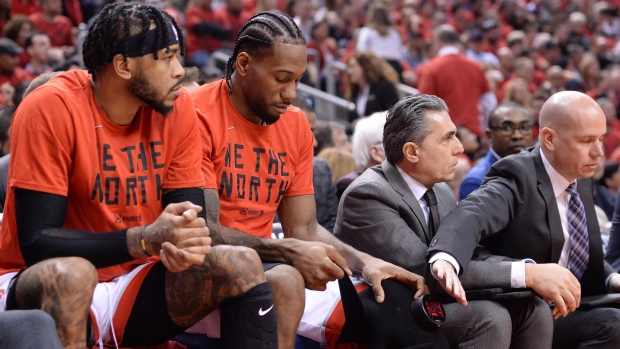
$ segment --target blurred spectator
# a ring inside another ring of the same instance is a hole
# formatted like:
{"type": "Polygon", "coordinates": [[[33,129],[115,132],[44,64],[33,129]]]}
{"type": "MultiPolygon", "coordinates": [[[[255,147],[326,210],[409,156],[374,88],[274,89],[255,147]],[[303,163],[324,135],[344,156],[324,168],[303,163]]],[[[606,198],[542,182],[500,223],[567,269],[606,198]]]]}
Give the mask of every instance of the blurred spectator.
{"type": "Polygon", "coordinates": [[[50,39],[53,47],[62,47],[65,51],[65,57],[69,56],[74,45],[72,31],[72,23],[70,19],[62,15],[62,4],[61,0],[41,0],[40,2],[41,10],[29,16],[29,18],[35,23],[35,28],[46,32],[50,39]]]}
{"type": "Polygon", "coordinates": [[[336,182],[342,177],[347,174],[355,170],[355,161],[352,154],[349,152],[345,151],[335,148],[326,148],[321,151],[317,156],[327,161],[332,170],[333,177],[333,181],[336,182]]]}
{"type": "Polygon", "coordinates": [[[410,31],[408,35],[408,39],[404,55],[404,60],[411,68],[415,69],[421,64],[428,60],[426,49],[426,45],[421,32],[417,31],[410,31]]]}
{"type": "Polygon", "coordinates": [[[336,183],[338,198],[340,198],[346,188],[368,168],[380,164],[387,158],[383,146],[383,129],[386,121],[387,111],[374,113],[368,117],[361,119],[355,126],[352,138],[352,152],[356,166],[355,170],[341,177],[336,183]]]}
{"type": "Polygon", "coordinates": [[[539,130],[539,116],[543,105],[546,101],[552,94],[545,90],[540,90],[533,94],[527,106],[533,120],[533,135],[534,143],[536,143],[538,138],[539,130]]]}
{"type": "Polygon", "coordinates": [[[528,105],[531,95],[528,82],[522,78],[516,78],[509,81],[506,86],[502,102],[515,102],[521,105],[528,105]]]}
{"type": "Polygon", "coordinates": [[[435,31],[435,43],[437,50],[437,56],[418,69],[419,80],[418,87],[420,93],[436,95],[444,100],[450,110],[450,115],[454,123],[458,125],[464,125],[478,136],[483,136],[482,129],[488,114],[497,104],[497,100],[491,91],[483,70],[479,63],[472,61],[459,51],[459,37],[455,30],[448,25],[442,25],[435,31]]]}
{"type": "Polygon", "coordinates": [[[318,68],[318,76],[321,82],[322,89],[324,90],[326,76],[331,73],[329,69],[330,64],[334,61],[337,54],[336,51],[336,43],[334,39],[329,37],[329,27],[327,21],[323,20],[313,24],[311,32],[311,40],[307,43],[307,48],[316,50],[318,53],[318,62],[314,62],[315,57],[308,55],[308,62],[317,64],[318,68]]]}
{"type": "Polygon", "coordinates": [[[499,48],[507,46],[505,41],[502,36],[502,30],[494,19],[488,19],[483,21],[482,25],[484,42],[483,45],[485,52],[490,52],[496,54],[499,48]]]}
{"type": "Polygon", "coordinates": [[[620,121],[617,116],[616,107],[610,99],[602,97],[604,98],[598,98],[596,101],[601,108],[605,114],[607,126],[607,134],[603,140],[603,146],[606,158],[611,158],[612,154],[620,145],[620,121]]]}
{"type": "Polygon", "coordinates": [[[497,57],[492,53],[483,51],[483,36],[481,32],[477,30],[469,32],[469,39],[468,37],[466,56],[482,64],[490,64],[495,67],[499,67],[499,61],[497,57]]]}
{"type": "Polygon", "coordinates": [[[225,23],[225,28],[231,31],[228,39],[223,40],[226,48],[232,49],[235,39],[241,28],[245,23],[254,13],[244,10],[242,0],[226,0],[226,5],[216,11],[216,15],[225,23]]]}
{"type": "Polygon", "coordinates": [[[349,114],[349,121],[352,122],[357,119],[379,111],[385,111],[392,107],[400,98],[397,90],[398,78],[396,71],[384,60],[369,51],[363,51],[354,53],[347,63],[347,72],[345,81],[346,85],[346,96],[348,100],[356,104],[356,109],[349,114]]]}
{"type": "Polygon", "coordinates": [[[312,0],[290,0],[291,9],[291,13],[289,13],[301,30],[305,37],[308,43],[311,39],[311,33],[314,22],[314,9],[312,0]]]}
{"type": "Polygon", "coordinates": [[[564,70],[560,66],[554,65],[547,68],[546,73],[546,81],[541,85],[541,89],[546,90],[550,94],[552,94],[566,90],[565,88],[564,70]]]}
{"type": "Polygon", "coordinates": [[[596,56],[599,64],[600,69],[606,69],[612,62],[611,58],[611,54],[608,48],[607,40],[604,36],[598,35],[593,39],[592,50],[596,56]]]}
{"type": "Polygon", "coordinates": [[[199,69],[196,67],[186,67],[185,69],[185,73],[184,75],[179,81],[183,87],[184,87],[189,91],[190,91],[200,86],[199,82],[199,69]]]}
{"type": "Polygon", "coordinates": [[[518,153],[523,149],[532,145],[532,119],[527,109],[522,105],[512,102],[501,104],[490,113],[488,124],[488,128],[486,132],[486,137],[490,140],[491,146],[487,154],[464,178],[460,186],[458,197],[459,201],[467,197],[470,193],[479,188],[485,175],[491,166],[500,159],[509,155],[518,153]]]}
{"type": "Polygon", "coordinates": [[[402,75],[402,63],[403,59],[402,44],[402,40],[398,31],[392,22],[390,15],[386,7],[378,2],[369,7],[366,25],[360,29],[356,46],[356,51],[370,51],[378,57],[385,59],[397,73],[400,79],[402,75]]]}
{"type": "Polygon", "coordinates": [[[612,194],[610,190],[604,186],[599,183],[604,174],[606,162],[604,158],[601,158],[593,175],[594,184],[594,188],[593,201],[596,206],[601,208],[606,215],[608,219],[612,219],[614,213],[614,209],[616,201],[616,197],[612,194]]]}
{"type": "Polygon", "coordinates": [[[596,88],[600,72],[600,68],[599,63],[597,59],[593,54],[588,53],[583,56],[580,62],[578,68],[581,77],[581,81],[583,89],[586,93],[596,88]]]}
{"type": "Polygon", "coordinates": [[[604,169],[603,176],[598,180],[598,184],[603,186],[607,188],[615,198],[617,196],[620,185],[620,166],[618,162],[614,160],[609,160],[604,163],[604,169]]]}
{"type": "Polygon", "coordinates": [[[51,46],[51,41],[47,34],[43,31],[35,31],[26,41],[25,48],[29,58],[29,62],[24,69],[30,74],[30,81],[41,74],[52,70],[48,64],[49,58],[49,53],[51,46]]]}
{"type": "Polygon", "coordinates": [[[497,96],[498,100],[503,100],[508,84],[513,80],[519,78],[524,79],[527,83],[528,88],[531,94],[532,93],[536,92],[538,88],[533,82],[535,70],[535,67],[533,62],[530,58],[526,57],[519,57],[514,60],[514,68],[513,73],[510,79],[505,81],[501,86],[497,92],[497,96]]]}
{"type": "Polygon", "coordinates": [[[0,157],[9,154],[10,150],[10,127],[13,115],[14,115],[16,108],[11,106],[0,107],[0,157]]]}
{"type": "MultiPolygon", "coordinates": [[[[462,154],[459,154],[459,158],[466,159],[472,165],[477,152],[480,148],[480,143],[476,134],[474,133],[465,126],[459,124],[456,131],[456,136],[459,140],[464,150],[462,154]]],[[[457,197],[459,195],[454,195],[457,197]]]]}
{"type": "Polygon", "coordinates": [[[344,151],[351,152],[351,144],[348,138],[344,124],[334,121],[318,121],[317,126],[313,131],[317,145],[315,148],[315,155],[317,155],[324,149],[332,147],[344,151]]]}
{"type": "Polygon", "coordinates": [[[469,173],[472,168],[471,162],[469,160],[462,157],[459,157],[454,173],[453,179],[447,182],[454,194],[458,199],[459,195],[459,192],[461,184],[465,176],[469,173]]]}
{"type": "Polygon", "coordinates": [[[211,8],[212,0],[192,0],[185,13],[187,34],[186,39],[186,53],[188,64],[200,67],[208,66],[210,54],[222,46],[221,40],[231,39],[231,31],[226,29],[223,21],[211,8]]]}
{"type": "MultiPolygon", "coordinates": [[[[24,49],[25,49],[25,41],[32,33],[34,31],[35,25],[29,18],[23,15],[14,15],[4,26],[4,31],[7,38],[12,40],[24,49]]],[[[18,62],[18,66],[23,67],[28,63],[29,58],[25,50],[20,54],[18,56],[19,60],[18,62]]]]}
{"type": "Polygon", "coordinates": [[[16,43],[9,39],[5,38],[0,38],[0,85],[1,85],[7,82],[12,86],[16,86],[19,82],[30,79],[30,75],[23,69],[17,66],[17,55],[24,51],[16,43]]]}

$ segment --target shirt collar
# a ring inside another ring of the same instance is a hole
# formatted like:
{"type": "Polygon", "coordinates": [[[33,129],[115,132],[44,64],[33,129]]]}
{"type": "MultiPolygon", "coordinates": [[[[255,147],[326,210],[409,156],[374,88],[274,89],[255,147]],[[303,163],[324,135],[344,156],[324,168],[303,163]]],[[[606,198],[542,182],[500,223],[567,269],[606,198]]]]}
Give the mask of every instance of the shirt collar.
{"type": "Polygon", "coordinates": [[[396,167],[404,180],[412,192],[415,197],[418,201],[421,199],[428,189],[423,185],[414,179],[404,171],[398,166],[396,166],[396,167]]]}
{"type": "Polygon", "coordinates": [[[540,150],[541,157],[546,171],[550,179],[553,189],[555,198],[557,197],[565,191],[572,182],[570,182],[557,172],[546,158],[542,150],[540,150]]]}
{"type": "Polygon", "coordinates": [[[460,52],[458,48],[454,46],[446,46],[442,48],[437,52],[437,56],[440,56],[452,54],[459,54],[460,52]]]}

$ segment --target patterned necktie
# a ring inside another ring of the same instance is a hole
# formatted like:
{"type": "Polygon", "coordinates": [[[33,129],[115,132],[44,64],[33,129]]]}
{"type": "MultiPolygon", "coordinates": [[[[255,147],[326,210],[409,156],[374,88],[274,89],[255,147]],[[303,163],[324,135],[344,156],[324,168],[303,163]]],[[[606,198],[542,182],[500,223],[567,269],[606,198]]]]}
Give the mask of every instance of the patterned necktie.
{"type": "Polygon", "coordinates": [[[572,182],[566,190],[570,195],[568,203],[568,211],[567,218],[569,230],[570,245],[569,250],[568,263],[567,267],[575,276],[579,281],[587,267],[589,259],[589,240],[584,206],[577,192],[577,187],[576,182],[572,182]]]}
{"type": "Polygon", "coordinates": [[[436,196],[433,190],[429,189],[424,193],[423,197],[429,209],[428,226],[430,234],[431,240],[437,232],[437,228],[439,224],[439,216],[436,196]]]}

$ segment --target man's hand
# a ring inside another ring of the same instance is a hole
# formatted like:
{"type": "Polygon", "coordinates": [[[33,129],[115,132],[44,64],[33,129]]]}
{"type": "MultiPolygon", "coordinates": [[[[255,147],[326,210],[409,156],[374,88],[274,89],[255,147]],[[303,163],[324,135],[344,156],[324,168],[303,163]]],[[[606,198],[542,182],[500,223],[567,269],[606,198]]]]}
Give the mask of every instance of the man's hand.
{"type": "Polygon", "coordinates": [[[301,274],[305,283],[305,287],[311,290],[317,290],[322,291],[326,289],[327,282],[341,279],[345,274],[352,275],[352,273],[343,257],[338,253],[334,247],[321,242],[314,242],[304,241],[291,238],[285,240],[286,247],[285,252],[287,258],[292,266],[296,268],[301,274]]]}
{"type": "Polygon", "coordinates": [[[526,286],[531,288],[536,292],[549,304],[555,302],[555,306],[552,312],[554,319],[565,316],[579,307],[581,294],[581,287],[579,282],[569,270],[554,263],[544,264],[536,264],[526,263],[525,268],[526,286]]]}
{"type": "Polygon", "coordinates": [[[366,262],[364,269],[362,271],[362,277],[372,285],[374,295],[377,303],[382,303],[385,298],[385,294],[381,284],[382,280],[389,279],[393,279],[406,285],[416,290],[414,297],[416,299],[425,294],[430,293],[424,282],[424,277],[417,275],[397,266],[379,259],[372,257],[372,259],[366,262]]]}
{"type": "Polygon", "coordinates": [[[453,266],[445,260],[440,259],[431,264],[431,270],[432,274],[440,283],[443,289],[451,296],[455,298],[457,302],[463,306],[467,306],[467,302],[464,289],[463,288],[453,266]]]}
{"type": "Polygon", "coordinates": [[[203,208],[188,202],[183,203],[169,204],[155,222],[144,229],[143,238],[145,240],[147,253],[151,255],[159,255],[167,269],[172,272],[179,272],[187,269],[194,265],[201,265],[204,261],[204,257],[211,249],[211,239],[204,219],[198,217],[197,213],[203,208]]]}

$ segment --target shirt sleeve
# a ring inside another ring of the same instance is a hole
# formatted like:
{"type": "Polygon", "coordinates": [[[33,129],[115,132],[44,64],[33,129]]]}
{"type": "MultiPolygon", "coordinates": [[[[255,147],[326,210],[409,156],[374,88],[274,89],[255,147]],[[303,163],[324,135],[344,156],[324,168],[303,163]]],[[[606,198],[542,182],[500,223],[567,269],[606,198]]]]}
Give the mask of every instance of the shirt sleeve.
{"type": "Polygon", "coordinates": [[[28,96],[27,102],[22,104],[14,116],[11,131],[11,154],[9,187],[26,189],[64,196],[68,195],[68,178],[72,163],[72,156],[75,138],[75,128],[72,121],[72,116],[60,95],[54,90],[48,87],[42,86],[28,96]],[[36,141],[33,141],[32,135],[36,135],[36,141]]]}
{"type": "Polygon", "coordinates": [[[313,135],[305,117],[300,111],[298,116],[302,119],[298,124],[300,139],[299,157],[294,172],[294,176],[292,182],[288,188],[285,196],[292,196],[309,195],[314,194],[313,181],[313,172],[312,159],[314,154],[313,139],[313,135]]]}
{"type": "Polygon", "coordinates": [[[178,114],[173,132],[179,131],[178,136],[174,138],[177,142],[173,157],[166,173],[165,179],[162,185],[162,189],[173,189],[197,187],[201,187],[204,182],[200,165],[202,157],[201,154],[201,142],[196,111],[188,95],[185,91],[182,95],[180,103],[176,103],[175,108],[178,114]]]}
{"type": "Polygon", "coordinates": [[[201,155],[201,168],[204,181],[204,189],[217,189],[217,185],[215,169],[212,158],[213,154],[213,138],[211,126],[207,120],[207,116],[198,109],[196,109],[199,122],[202,154],[201,155]]]}

